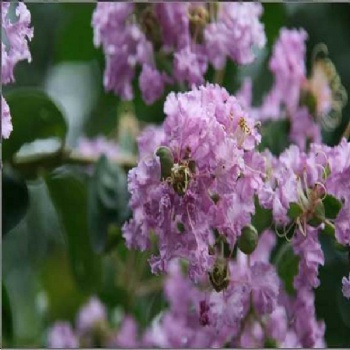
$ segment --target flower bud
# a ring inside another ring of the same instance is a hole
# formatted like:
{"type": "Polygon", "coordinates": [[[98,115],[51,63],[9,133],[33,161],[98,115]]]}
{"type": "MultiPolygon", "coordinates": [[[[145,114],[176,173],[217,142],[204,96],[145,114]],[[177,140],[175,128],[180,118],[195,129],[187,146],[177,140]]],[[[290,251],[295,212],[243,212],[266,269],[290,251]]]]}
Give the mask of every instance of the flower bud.
{"type": "Polygon", "coordinates": [[[210,196],[214,203],[217,204],[220,199],[220,198],[219,194],[215,193],[210,196]]]}
{"type": "Polygon", "coordinates": [[[161,179],[164,180],[171,176],[172,166],[173,168],[174,163],[174,159],[171,151],[168,147],[164,146],[162,146],[157,149],[156,154],[159,158],[160,159],[161,171],[161,179]]]}
{"type": "Polygon", "coordinates": [[[256,248],[258,243],[258,233],[256,229],[251,225],[247,226],[245,226],[242,230],[241,236],[239,237],[238,244],[239,249],[244,253],[248,255],[252,253],[256,248]]]}
{"type": "Polygon", "coordinates": [[[228,264],[226,259],[222,258],[217,258],[213,268],[209,273],[209,277],[210,281],[216,292],[220,292],[228,287],[230,280],[230,272],[228,268],[228,264]]]}

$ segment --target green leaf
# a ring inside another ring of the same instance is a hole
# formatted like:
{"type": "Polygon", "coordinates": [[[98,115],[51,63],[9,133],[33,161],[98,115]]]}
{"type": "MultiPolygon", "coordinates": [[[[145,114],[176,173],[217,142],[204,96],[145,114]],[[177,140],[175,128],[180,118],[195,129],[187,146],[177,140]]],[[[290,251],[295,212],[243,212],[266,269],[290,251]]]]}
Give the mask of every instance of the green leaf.
{"type": "Polygon", "coordinates": [[[61,5],[64,12],[65,10],[64,17],[65,22],[58,37],[55,53],[55,59],[57,62],[66,61],[82,61],[97,59],[101,62],[103,56],[101,48],[95,48],[93,42],[93,28],[91,24],[92,16],[96,5],[91,3],[80,4],[78,3],[66,3],[61,5]]]}
{"type": "Polygon", "coordinates": [[[290,243],[286,242],[280,248],[275,258],[275,264],[279,276],[283,282],[285,287],[286,292],[290,295],[295,295],[296,292],[293,285],[294,277],[297,275],[299,266],[299,257],[294,254],[292,247],[290,243]]]}
{"type": "Polygon", "coordinates": [[[272,215],[272,210],[263,208],[260,204],[258,199],[256,195],[255,200],[255,213],[252,217],[252,226],[254,226],[260,235],[263,231],[271,226],[273,218],[272,215]]]}
{"type": "Polygon", "coordinates": [[[327,221],[325,221],[324,224],[325,224],[324,228],[322,232],[325,234],[330,236],[333,237],[335,236],[335,228],[333,224],[327,221]]]}
{"type": "Polygon", "coordinates": [[[8,139],[3,142],[3,160],[8,160],[26,143],[32,142],[38,139],[44,139],[54,137],[61,139],[63,144],[67,131],[67,125],[62,113],[53,101],[43,92],[38,89],[22,89],[16,90],[6,95],[6,99],[9,105],[13,126],[13,131],[8,139]]]}
{"type": "Polygon", "coordinates": [[[88,221],[87,192],[86,187],[79,179],[68,173],[59,173],[47,177],[46,182],[51,198],[64,228],[66,240],[68,247],[68,251],[72,269],[77,282],[83,290],[95,290],[96,286],[100,283],[100,260],[92,251],[89,239],[88,221]]]}
{"type": "Polygon", "coordinates": [[[271,49],[275,42],[279,34],[281,28],[285,25],[287,17],[285,6],[283,3],[264,3],[263,5],[264,9],[262,17],[262,21],[264,25],[264,30],[266,34],[267,38],[267,46],[271,49]]]}
{"type": "Polygon", "coordinates": [[[10,299],[8,295],[7,290],[3,282],[2,284],[2,334],[10,343],[13,339],[13,323],[10,299]]]}
{"type": "Polygon", "coordinates": [[[128,203],[129,197],[127,187],[127,179],[125,174],[119,165],[109,162],[105,156],[102,156],[96,164],[94,173],[89,185],[88,212],[88,221],[90,237],[93,249],[96,253],[100,253],[106,250],[108,244],[111,249],[111,244],[113,245],[119,242],[120,232],[118,228],[125,220],[129,215],[128,203]]]}
{"type": "Polygon", "coordinates": [[[2,178],[2,188],[3,192],[2,207],[3,208],[2,215],[2,235],[4,235],[17,225],[23,218],[26,214],[29,206],[29,198],[28,189],[26,184],[22,178],[14,172],[4,171],[2,178]]]}
{"type": "Polygon", "coordinates": [[[290,120],[278,120],[276,121],[272,121],[268,122],[261,127],[262,140],[259,146],[259,150],[261,151],[267,148],[275,155],[277,156],[285,150],[289,145],[289,138],[288,138],[290,127],[290,120]]]}
{"type": "Polygon", "coordinates": [[[65,250],[60,249],[58,250],[53,250],[44,263],[39,266],[40,280],[41,285],[49,301],[49,306],[47,312],[47,318],[49,323],[53,322],[58,319],[74,322],[79,309],[84,302],[85,297],[91,293],[85,293],[80,289],[72,272],[68,254],[65,250]],[[59,284],[57,282],[59,277],[59,284]]]}
{"type": "Polygon", "coordinates": [[[288,211],[288,217],[293,220],[294,220],[298,217],[303,213],[303,210],[299,204],[297,203],[291,202],[288,211]]]}
{"type": "Polygon", "coordinates": [[[334,239],[325,235],[320,235],[319,238],[325,258],[324,266],[320,266],[319,271],[320,286],[315,289],[315,305],[317,314],[317,318],[325,321],[326,329],[325,336],[328,347],[348,348],[350,343],[350,326],[349,322],[350,308],[350,300],[344,298],[341,291],[342,285],[342,278],[349,275],[349,269],[348,254],[334,250],[334,239]]]}
{"type": "Polygon", "coordinates": [[[327,194],[323,200],[324,210],[325,208],[325,214],[326,218],[333,219],[335,219],[337,216],[342,207],[342,203],[338,199],[333,196],[329,194],[327,194]]]}

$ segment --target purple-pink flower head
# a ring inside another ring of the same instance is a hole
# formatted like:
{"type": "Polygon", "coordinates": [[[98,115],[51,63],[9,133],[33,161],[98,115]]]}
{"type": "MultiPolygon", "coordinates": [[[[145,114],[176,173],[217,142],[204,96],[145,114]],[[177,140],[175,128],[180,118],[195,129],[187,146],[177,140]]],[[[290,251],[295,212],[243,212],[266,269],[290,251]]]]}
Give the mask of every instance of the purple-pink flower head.
{"type": "Polygon", "coordinates": [[[94,28],[94,44],[98,46],[102,45],[106,58],[106,67],[104,75],[104,85],[107,91],[113,91],[124,99],[131,100],[133,96],[132,82],[135,72],[135,68],[137,64],[153,64],[153,50],[152,45],[148,40],[137,24],[132,22],[131,18],[134,8],[134,4],[130,3],[99,3],[93,15],[92,23],[94,28]]]}
{"type": "Polygon", "coordinates": [[[218,6],[217,21],[209,24],[205,31],[205,35],[209,59],[216,69],[222,69],[225,63],[227,57],[235,61],[240,64],[251,64],[255,57],[254,52],[254,48],[262,48],[266,42],[266,37],[264,31],[264,27],[259,20],[263,12],[263,8],[261,4],[253,3],[223,3],[218,6]]]}
{"type": "MultiPolygon", "coordinates": [[[[33,37],[33,29],[30,25],[31,19],[31,15],[25,4],[20,2],[21,3],[16,4],[15,13],[16,17],[15,20],[11,20],[9,15],[11,10],[11,3],[2,2],[1,5],[2,27],[2,33],[1,72],[1,83],[4,85],[15,81],[14,76],[14,70],[17,63],[23,60],[31,61],[31,54],[29,50],[28,43],[33,37]]],[[[3,96],[1,99],[1,122],[2,138],[8,138],[12,131],[12,125],[9,107],[3,96]]]]}
{"type": "MultiPolygon", "coordinates": [[[[263,185],[263,158],[253,150],[260,141],[260,135],[256,129],[254,123],[241,107],[235,97],[228,94],[226,90],[217,86],[208,84],[184,93],[171,93],[166,100],[164,108],[166,116],[163,127],[164,134],[159,145],[152,143],[153,151],[147,154],[141,149],[143,156],[137,167],[130,171],[129,178],[130,206],[134,213],[133,219],[124,226],[123,234],[129,247],[147,248],[149,244],[149,231],[153,231],[158,238],[159,256],[152,257],[151,264],[154,272],[167,270],[167,261],[175,257],[182,257],[189,260],[189,274],[195,279],[209,271],[215,259],[209,252],[209,246],[218,244],[216,235],[222,236],[233,246],[243,227],[249,224],[255,210],[253,197],[263,185]]],[[[139,146],[145,145],[149,149],[147,139],[141,136],[139,146]]]]}
{"type": "Polygon", "coordinates": [[[79,344],[78,337],[74,333],[72,328],[70,324],[66,322],[56,322],[50,329],[48,335],[48,348],[58,348],[62,349],[73,348],[78,348],[79,344]]]}
{"type": "Polygon", "coordinates": [[[104,306],[96,297],[92,297],[84,307],[80,311],[77,318],[77,330],[82,333],[91,331],[95,327],[97,323],[106,321],[106,311],[104,306]]]}
{"type": "Polygon", "coordinates": [[[19,61],[26,60],[31,63],[31,55],[29,50],[28,43],[33,37],[33,28],[30,28],[31,16],[29,11],[24,3],[18,3],[15,10],[16,18],[13,22],[9,17],[11,3],[2,3],[2,29],[3,33],[2,37],[4,41],[2,41],[2,67],[1,75],[3,84],[7,84],[14,81],[14,68],[19,61]]]}
{"type": "Polygon", "coordinates": [[[282,27],[278,41],[274,44],[273,53],[269,65],[271,70],[274,75],[275,82],[274,89],[276,89],[281,102],[285,104],[289,112],[293,111],[299,103],[299,98],[301,87],[306,79],[305,56],[306,50],[305,41],[307,38],[307,33],[302,29],[298,30],[294,29],[290,30],[282,27]]]}
{"type": "Polygon", "coordinates": [[[343,276],[342,283],[342,292],[345,298],[350,299],[350,273],[348,278],[344,277],[343,276]]]}
{"type": "Polygon", "coordinates": [[[106,68],[104,74],[104,85],[106,90],[113,91],[124,99],[131,100],[134,95],[132,84],[137,67],[142,67],[139,84],[143,98],[147,104],[151,104],[161,97],[167,84],[181,83],[188,86],[204,84],[209,62],[213,64],[215,68],[223,68],[227,59],[231,59],[240,64],[249,64],[255,59],[255,48],[261,48],[265,45],[266,39],[263,26],[260,22],[263,8],[261,4],[218,4],[214,6],[203,3],[163,3],[142,5],[138,4],[110,3],[98,4],[93,15],[92,23],[94,30],[94,46],[102,46],[106,59],[106,68]]]}

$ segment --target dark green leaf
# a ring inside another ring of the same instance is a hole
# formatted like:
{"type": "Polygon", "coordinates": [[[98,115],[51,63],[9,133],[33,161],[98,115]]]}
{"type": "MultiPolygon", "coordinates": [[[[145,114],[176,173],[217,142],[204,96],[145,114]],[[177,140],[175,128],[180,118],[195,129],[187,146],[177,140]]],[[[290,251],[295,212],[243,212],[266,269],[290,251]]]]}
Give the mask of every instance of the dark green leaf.
{"type": "Polygon", "coordinates": [[[318,217],[314,217],[312,218],[307,222],[308,224],[309,225],[313,227],[318,227],[323,221],[324,220],[318,217]]]}
{"type": "Polygon", "coordinates": [[[350,301],[344,298],[341,291],[342,285],[342,277],[349,275],[348,254],[334,250],[334,238],[324,235],[320,235],[319,238],[325,258],[324,266],[320,266],[319,271],[320,286],[315,289],[315,302],[317,318],[325,321],[326,329],[325,334],[326,342],[329,347],[348,348],[350,343],[350,326],[348,322],[348,317],[350,301]]]}
{"type": "Polygon", "coordinates": [[[264,29],[267,37],[267,46],[271,49],[280,32],[280,28],[284,26],[286,21],[286,11],[284,3],[263,3],[264,11],[262,17],[262,21],[264,25],[264,29]]]}
{"type": "Polygon", "coordinates": [[[66,21],[65,25],[63,26],[59,36],[55,54],[56,61],[82,61],[91,60],[97,58],[102,61],[102,48],[95,48],[93,42],[93,28],[91,24],[92,19],[92,15],[96,5],[86,3],[82,4],[76,3],[70,3],[68,4],[63,4],[64,17],[66,21]]]}
{"type": "Polygon", "coordinates": [[[2,200],[2,235],[4,235],[17,225],[26,214],[29,206],[29,196],[27,186],[23,179],[21,179],[16,173],[7,171],[3,173],[2,180],[3,199],[2,200]]]}
{"type": "Polygon", "coordinates": [[[263,231],[271,226],[273,217],[272,216],[272,210],[263,208],[259,203],[259,201],[257,197],[255,197],[255,213],[252,218],[252,224],[257,230],[259,234],[263,232],[263,231]]]}
{"type": "Polygon", "coordinates": [[[87,193],[86,188],[82,182],[71,174],[67,173],[61,173],[52,175],[46,178],[47,185],[51,198],[60,218],[66,234],[66,239],[70,260],[74,275],[79,285],[84,289],[94,289],[100,283],[100,263],[99,258],[94,255],[89,241],[88,224],[87,193]]]}
{"type": "Polygon", "coordinates": [[[329,194],[327,194],[323,200],[324,207],[325,211],[325,214],[326,218],[331,219],[335,219],[337,216],[342,207],[342,203],[338,199],[333,196],[329,194]]]}
{"type": "Polygon", "coordinates": [[[8,295],[7,290],[3,282],[2,284],[2,334],[7,340],[7,341],[11,342],[13,338],[13,323],[10,299],[8,295]]]}
{"type": "Polygon", "coordinates": [[[286,292],[290,295],[295,295],[295,290],[293,284],[294,277],[297,275],[298,271],[299,261],[299,257],[294,254],[292,247],[289,242],[285,242],[280,248],[275,258],[275,264],[279,276],[283,282],[285,287],[286,292]]]}
{"type": "Polygon", "coordinates": [[[325,221],[324,223],[325,225],[323,230],[323,234],[324,233],[332,237],[336,236],[335,235],[335,228],[333,224],[329,222],[325,221]]]}
{"type": "Polygon", "coordinates": [[[7,94],[6,99],[9,105],[13,126],[13,131],[8,139],[3,142],[3,151],[2,155],[4,160],[8,160],[20,149],[23,144],[32,142],[38,139],[44,139],[52,137],[56,137],[64,141],[67,130],[66,122],[61,112],[54,102],[42,91],[34,89],[20,89],[7,94]]]}
{"type": "Polygon", "coordinates": [[[100,253],[105,251],[107,243],[110,248],[111,244],[119,241],[116,236],[120,236],[119,227],[129,215],[128,202],[129,197],[127,189],[127,179],[123,170],[116,164],[109,162],[105,156],[102,156],[96,164],[94,174],[90,182],[89,189],[88,216],[89,230],[92,246],[95,252],[100,253]]]}
{"type": "Polygon", "coordinates": [[[278,155],[286,149],[289,145],[289,138],[288,138],[290,127],[290,122],[287,120],[280,120],[276,121],[272,121],[265,124],[261,127],[262,140],[259,146],[259,150],[263,150],[267,148],[275,155],[278,155]]]}
{"type": "Polygon", "coordinates": [[[303,210],[299,204],[297,203],[291,202],[288,211],[288,217],[293,220],[294,220],[298,217],[303,213],[303,210]]]}

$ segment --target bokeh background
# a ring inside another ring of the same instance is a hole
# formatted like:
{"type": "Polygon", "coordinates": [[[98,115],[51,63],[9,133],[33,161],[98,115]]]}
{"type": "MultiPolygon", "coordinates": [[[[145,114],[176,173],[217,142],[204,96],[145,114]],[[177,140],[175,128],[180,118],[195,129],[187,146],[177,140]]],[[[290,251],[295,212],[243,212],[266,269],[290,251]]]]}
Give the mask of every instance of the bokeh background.
{"type": "MultiPolygon", "coordinates": [[[[3,313],[3,345],[32,347],[45,345],[47,328],[55,321],[61,319],[73,321],[77,311],[91,295],[97,295],[108,307],[115,322],[123,311],[132,313],[142,325],[146,325],[165,305],[161,292],[161,277],[151,277],[145,254],[127,251],[120,236],[116,250],[101,256],[90,251],[88,232],[80,232],[78,245],[83,258],[93,262],[93,268],[88,273],[89,278],[81,281],[72,273],[70,252],[57,214],[49,197],[47,186],[41,178],[27,181],[29,192],[29,203],[28,212],[20,223],[2,238],[2,276],[8,299],[3,292],[3,310],[9,305],[12,313],[3,313]]],[[[20,62],[15,69],[16,83],[3,87],[4,96],[21,87],[37,87],[46,91],[61,108],[69,124],[67,145],[75,147],[80,136],[94,137],[101,134],[113,139],[118,133],[118,118],[121,103],[117,96],[105,92],[102,85],[104,65],[103,51],[93,46],[92,14],[95,7],[95,3],[28,3],[28,7],[32,15],[34,37],[30,45],[32,63],[20,62]]],[[[268,70],[267,62],[274,42],[282,26],[303,28],[308,32],[307,53],[309,71],[312,48],[319,42],[324,42],[328,47],[330,57],[339,72],[342,82],[349,94],[350,88],[350,4],[326,4],[270,3],[265,5],[263,19],[268,40],[266,48],[260,52],[258,59],[253,65],[237,69],[233,64],[227,67],[223,85],[232,93],[238,88],[244,76],[253,76],[255,104],[259,102],[272,83],[272,76],[268,70]]],[[[346,347],[350,345],[350,304],[341,296],[340,285],[341,277],[347,274],[348,264],[346,254],[331,249],[329,240],[324,239],[322,243],[327,263],[320,270],[321,285],[316,291],[317,316],[326,320],[326,341],[330,347],[346,347]]],[[[163,99],[151,106],[145,106],[138,92],[132,106],[141,126],[147,123],[161,123],[164,116],[162,111],[163,99]]],[[[350,103],[343,111],[342,123],[334,132],[324,134],[325,143],[337,144],[350,118],[350,103]]],[[[66,203],[73,222],[86,214],[73,197],[66,203]]],[[[293,274],[294,263],[286,261],[285,273],[293,274]]],[[[31,146],[37,149],[50,146],[37,144],[31,146]]],[[[278,139],[278,128],[277,133],[272,139],[278,139]]],[[[20,200],[12,197],[13,201],[20,200]]]]}

